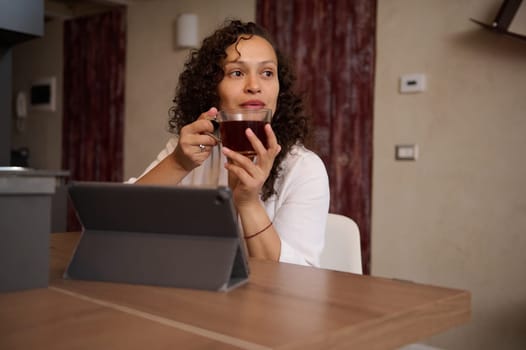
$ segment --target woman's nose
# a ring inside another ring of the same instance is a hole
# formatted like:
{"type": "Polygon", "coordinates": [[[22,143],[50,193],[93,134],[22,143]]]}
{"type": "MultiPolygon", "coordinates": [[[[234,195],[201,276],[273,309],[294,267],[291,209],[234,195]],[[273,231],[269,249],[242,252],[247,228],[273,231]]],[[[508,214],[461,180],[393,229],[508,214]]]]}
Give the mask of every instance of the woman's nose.
{"type": "Polygon", "coordinates": [[[261,89],[259,81],[257,77],[253,75],[248,75],[247,78],[245,87],[245,91],[252,94],[261,92],[261,89]]]}

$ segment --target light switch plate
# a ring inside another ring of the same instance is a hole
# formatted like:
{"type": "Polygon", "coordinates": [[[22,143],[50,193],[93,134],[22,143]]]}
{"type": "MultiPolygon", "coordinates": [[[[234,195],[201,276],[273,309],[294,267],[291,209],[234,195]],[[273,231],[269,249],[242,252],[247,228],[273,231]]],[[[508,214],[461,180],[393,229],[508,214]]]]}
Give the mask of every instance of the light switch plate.
{"type": "Polygon", "coordinates": [[[395,146],[395,159],[398,160],[404,160],[415,161],[418,157],[418,145],[414,144],[401,144],[395,146]]]}

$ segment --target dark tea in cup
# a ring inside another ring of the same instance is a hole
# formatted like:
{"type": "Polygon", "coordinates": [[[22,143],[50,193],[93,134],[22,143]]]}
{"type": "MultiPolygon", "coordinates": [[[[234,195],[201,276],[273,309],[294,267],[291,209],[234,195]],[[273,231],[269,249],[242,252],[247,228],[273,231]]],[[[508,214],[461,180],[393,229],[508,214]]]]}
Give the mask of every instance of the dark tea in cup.
{"type": "Polygon", "coordinates": [[[222,111],[218,113],[217,118],[221,135],[221,143],[225,146],[248,157],[257,155],[245,133],[246,128],[250,128],[266,148],[268,145],[267,138],[264,130],[265,124],[269,123],[271,118],[271,110],[267,109],[256,109],[252,110],[244,110],[222,111]]]}

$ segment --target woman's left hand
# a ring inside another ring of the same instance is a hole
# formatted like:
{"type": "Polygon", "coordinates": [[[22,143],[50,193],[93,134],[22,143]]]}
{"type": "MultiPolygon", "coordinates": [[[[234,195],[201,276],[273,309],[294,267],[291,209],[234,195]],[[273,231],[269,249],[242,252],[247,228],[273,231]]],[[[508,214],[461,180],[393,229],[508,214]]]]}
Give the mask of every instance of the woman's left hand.
{"type": "Polygon", "coordinates": [[[252,205],[259,204],[259,198],[263,185],[268,177],[273,165],[275,157],[279,154],[281,148],[269,123],[264,126],[269,148],[265,148],[261,141],[257,137],[252,130],[247,129],[245,133],[256,153],[256,160],[254,161],[250,158],[224,147],[222,149],[224,154],[229,160],[225,167],[229,173],[229,184],[233,193],[234,202],[238,211],[244,208],[248,208],[252,205]]]}

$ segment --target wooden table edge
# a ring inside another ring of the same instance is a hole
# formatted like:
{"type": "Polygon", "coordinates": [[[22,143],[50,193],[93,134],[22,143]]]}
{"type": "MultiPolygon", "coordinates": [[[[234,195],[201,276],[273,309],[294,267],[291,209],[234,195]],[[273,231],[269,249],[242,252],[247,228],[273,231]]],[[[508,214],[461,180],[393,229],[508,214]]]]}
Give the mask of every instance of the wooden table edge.
{"type": "Polygon", "coordinates": [[[469,322],[471,318],[471,293],[464,290],[459,290],[458,294],[407,310],[366,322],[359,326],[351,325],[323,334],[318,334],[295,343],[276,347],[277,350],[296,350],[329,348],[334,349],[365,349],[369,350],[394,349],[426,338],[448,330],[452,328],[469,322]],[[429,322],[421,321],[429,316],[430,307],[436,312],[445,313],[447,319],[433,320],[429,322]],[[418,336],[407,332],[408,327],[417,327],[423,329],[418,336]],[[371,338],[375,338],[375,345],[371,348],[371,338]]]}

